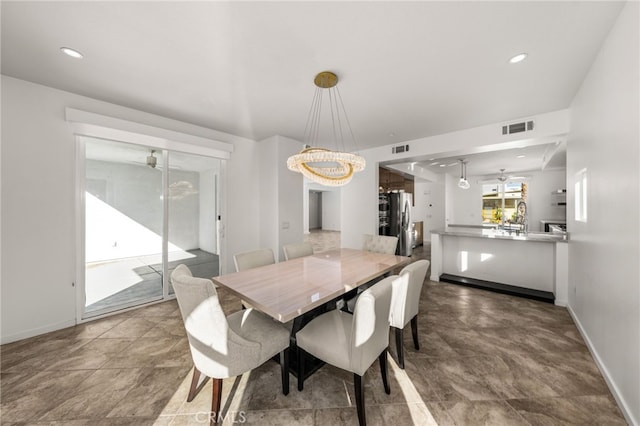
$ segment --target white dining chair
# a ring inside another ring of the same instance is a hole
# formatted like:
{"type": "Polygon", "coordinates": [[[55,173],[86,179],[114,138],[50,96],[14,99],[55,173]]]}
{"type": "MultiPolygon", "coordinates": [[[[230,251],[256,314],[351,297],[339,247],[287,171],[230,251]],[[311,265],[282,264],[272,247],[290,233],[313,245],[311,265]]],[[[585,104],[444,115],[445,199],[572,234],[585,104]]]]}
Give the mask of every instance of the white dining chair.
{"type": "Polygon", "coordinates": [[[296,243],[284,245],[283,248],[284,255],[286,260],[294,259],[295,258],[313,255],[313,248],[310,242],[303,242],[301,243],[296,243]]]}
{"type": "MultiPolygon", "coordinates": [[[[235,269],[238,272],[254,268],[271,264],[275,264],[275,257],[272,249],[260,249],[239,253],[238,253],[233,256],[235,269]]],[[[241,304],[243,308],[253,307],[247,302],[241,299],[241,304]]]]}
{"type": "Polygon", "coordinates": [[[236,272],[238,272],[275,263],[275,257],[272,249],[260,249],[239,253],[233,255],[236,272]]]}
{"type": "Polygon", "coordinates": [[[399,276],[390,276],[374,285],[362,293],[357,300],[353,314],[338,310],[327,312],[313,319],[296,334],[298,374],[298,390],[303,391],[305,357],[307,353],[325,362],[353,373],[358,418],[360,425],[366,425],[363,376],[377,357],[378,358],[385,392],[390,393],[387,374],[387,350],[389,342],[389,315],[393,282],[399,276]]]}
{"type": "Polygon", "coordinates": [[[220,417],[220,409],[223,379],[240,375],[261,365],[279,353],[281,368],[282,391],[286,396],[289,391],[289,364],[288,353],[290,342],[290,332],[281,324],[258,311],[251,309],[241,310],[226,317],[221,307],[217,293],[212,281],[208,279],[193,277],[188,267],[181,263],[171,274],[171,280],[187,334],[194,367],[194,371],[187,400],[191,402],[199,391],[199,383],[201,374],[211,378],[213,382],[211,413],[211,425],[216,424],[220,417]]]}
{"type": "Polygon", "coordinates": [[[395,254],[397,249],[398,237],[392,236],[378,235],[364,234],[363,239],[362,250],[371,252],[376,253],[391,254],[395,254]]]}
{"type": "MultiPolygon", "coordinates": [[[[397,249],[398,237],[380,235],[364,234],[363,239],[362,250],[374,253],[391,254],[395,254],[397,249]]],[[[343,299],[337,303],[338,308],[345,310],[352,313],[357,299],[362,292],[380,280],[384,278],[384,276],[358,287],[356,292],[348,295],[343,299]]]]}
{"type": "Polygon", "coordinates": [[[404,370],[403,332],[404,327],[410,322],[415,349],[419,350],[417,323],[420,297],[423,284],[431,261],[422,259],[412,263],[403,268],[400,273],[400,279],[393,281],[393,288],[391,306],[389,319],[390,325],[395,332],[395,336],[398,360],[398,365],[404,370]]]}

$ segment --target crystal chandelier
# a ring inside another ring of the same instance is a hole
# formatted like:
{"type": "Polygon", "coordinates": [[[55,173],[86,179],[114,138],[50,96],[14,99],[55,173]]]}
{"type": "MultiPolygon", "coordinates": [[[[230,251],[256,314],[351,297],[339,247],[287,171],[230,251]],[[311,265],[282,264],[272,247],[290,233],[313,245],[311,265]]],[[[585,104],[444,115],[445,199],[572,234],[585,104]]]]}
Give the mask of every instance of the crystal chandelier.
{"type": "Polygon", "coordinates": [[[341,96],[337,88],[338,77],[334,73],[326,71],[318,74],[314,80],[316,90],[305,129],[305,140],[317,145],[321,117],[322,99],[323,92],[328,92],[329,98],[333,136],[337,146],[341,146],[342,151],[329,149],[308,145],[299,153],[288,158],[287,167],[291,170],[302,174],[307,178],[324,186],[341,186],[346,184],[352,179],[354,172],[363,171],[367,162],[359,155],[347,152],[344,146],[343,122],[347,127],[355,146],[355,141],[341,96]]]}

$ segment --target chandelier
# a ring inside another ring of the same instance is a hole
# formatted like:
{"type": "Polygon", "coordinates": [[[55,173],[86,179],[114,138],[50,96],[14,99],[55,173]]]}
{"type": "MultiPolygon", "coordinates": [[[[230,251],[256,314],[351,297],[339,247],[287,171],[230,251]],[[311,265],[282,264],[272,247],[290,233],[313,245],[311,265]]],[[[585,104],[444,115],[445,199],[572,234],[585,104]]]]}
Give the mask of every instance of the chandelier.
{"type": "Polygon", "coordinates": [[[461,174],[460,178],[458,182],[458,187],[462,189],[469,189],[470,185],[467,179],[466,174],[466,164],[467,162],[461,159],[459,160],[460,164],[461,174]]]}
{"type": "Polygon", "coordinates": [[[309,141],[312,145],[317,145],[320,126],[323,93],[328,92],[333,136],[336,146],[335,150],[308,145],[299,153],[288,158],[287,163],[289,170],[299,172],[310,180],[326,186],[341,186],[347,184],[352,178],[354,173],[364,170],[366,162],[361,156],[346,151],[344,137],[343,126],[347,127],[355,146],[355,141],[342,99],[337,87],[338,77],[333,72],[326,71],[318,74],[314,80],[316,90],[309,113],[305,130],[305,141],[309,141]]]}

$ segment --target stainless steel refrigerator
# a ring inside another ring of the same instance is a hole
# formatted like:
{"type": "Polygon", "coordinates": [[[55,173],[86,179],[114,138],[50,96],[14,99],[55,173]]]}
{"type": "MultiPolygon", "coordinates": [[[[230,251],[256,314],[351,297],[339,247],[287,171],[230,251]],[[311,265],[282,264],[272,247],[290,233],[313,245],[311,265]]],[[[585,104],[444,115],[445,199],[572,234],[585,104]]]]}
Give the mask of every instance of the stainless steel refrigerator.
{"type": "Polygon", "coordinates": [[[393,192],[387,194],[389,210],[388,217],[388,227],[384,230],[384,234],[398,237],[398,244],[396,254],[404,256],[411,256],[413,243],[413,235],[411,211],[412,201],[412,194],[403,192],[393,192]]]}

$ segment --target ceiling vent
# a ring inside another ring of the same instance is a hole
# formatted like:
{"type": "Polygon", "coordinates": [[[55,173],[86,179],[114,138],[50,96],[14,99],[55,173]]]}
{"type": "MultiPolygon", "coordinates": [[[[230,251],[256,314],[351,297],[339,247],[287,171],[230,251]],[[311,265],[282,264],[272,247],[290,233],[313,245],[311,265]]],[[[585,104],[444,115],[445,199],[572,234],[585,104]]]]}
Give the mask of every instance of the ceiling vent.
{"type": "Polygon", "coordinates": [[[401,145],[393,147],[392,148],[392,154],[397,154],[407,152],[409,151],[409,146],[408,144],[406,145],[401,145]]]}
{"type": "Polygon", "coordinates": [[[505,125],[502,126],[502,135],[507,135],[525,132],[532,131],[534,128],[534,123],[533,119],[528,121],[524,121],[505,125]]]}

